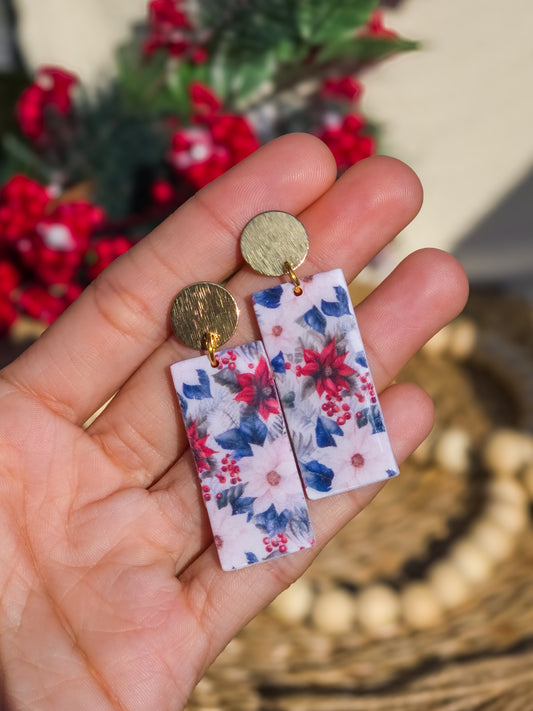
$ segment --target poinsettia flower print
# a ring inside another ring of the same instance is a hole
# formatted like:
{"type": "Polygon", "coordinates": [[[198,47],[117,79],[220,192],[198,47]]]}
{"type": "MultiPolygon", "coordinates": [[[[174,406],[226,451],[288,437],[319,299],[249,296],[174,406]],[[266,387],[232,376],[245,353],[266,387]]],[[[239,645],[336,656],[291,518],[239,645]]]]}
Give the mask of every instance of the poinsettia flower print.
{"type": "Polygon", "coordinates": [[[337,491],[353,488],[354,480],[358,486],[365,486],[398,474],[398,469],[391,470],[391,466],[388,439],[385,432],[373,434],[369,425],[359,428],[353,418],[345,427],[344,437],[335,437],[335,447],[328,448],[328,454],[327,463],[335,472],[337,491]]]}
{"type": "Polygon", "coordinates": [[[309,349],[303,349],[303,354],[306,365],[302,367],[301,376],[310,376],[315,380],[315,384],[318,395],[321,396],[325,392],[332,396],[337,396],[338,392],[344,389],[350,389],[350,384],[347,377],[357,372],[344,362],[348,353],[337,354],[335,338],[333,338],[320,352],[309,349]]]}
{"type": "Polygon", "coordinates": [[[207,459],[217,452],[206,445],[206,440],[208,439],[208,435],[201,437],[197,430],[197,422],[195,419],[187,429],[187,433],[191,448],[196,464],[198,472],[209,471],[210,467],[207,459]]]}
{"type": "Polygon", "coordinates": [[[234,398],[237,401],[243,402],[256,409],[262,418],[266,421],[271,414],[279,414],[280,410],[270,369],[265,358],[262,356],[254,372],[238,374],[236,377],[241,390],[234,398]]]}

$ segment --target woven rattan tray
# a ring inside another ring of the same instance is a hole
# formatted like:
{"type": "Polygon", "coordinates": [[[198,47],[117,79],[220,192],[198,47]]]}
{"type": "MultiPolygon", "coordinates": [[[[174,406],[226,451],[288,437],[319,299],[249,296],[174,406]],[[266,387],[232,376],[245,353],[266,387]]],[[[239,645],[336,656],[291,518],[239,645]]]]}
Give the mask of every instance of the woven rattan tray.
{"type": "MultiPolygon", "coordinates": [[[[434,623],[417,630],[400,619],[385,635],[372,634],[355,623],[333,633],[314,624],[312,612],[295,621],[277,614],[273,605],[252,621],[219,657],[196,688],[188,707],[190,711],[224,709],[232,711],[467,711],[533,711],[533,550],[529,510],[524,524],[517,529],[513,548],[470,592],[466,600],[443,613],[434,623]]],[[[495,473],[486,462],[487,443],[497,430],[524,432],[533,429],[533,363],[532,312],[528,306],[490,292],[473,294],[462,322],[448,331],[452,336],[416,355],[401,377],[419,383],[429,391],[436,404],[436,427],[429,445],[403,465],[401,476],[391,481],[369,507],[339,533],[306,573],[303,579],[315,602],[333,589],[356,599],[374,583],[384,583],[398,594],[412,583],[425,580],[432,565],[448,555],[451,548],[471,531],[485,511],[495,473]],[[446,465],[446,457],[436,455],[439,439],[450,430],[466,433],[469,447],[467,467],[460,471],[446,465]]],[[[514,479],[528,492],[520,471],[514,479]]]]}

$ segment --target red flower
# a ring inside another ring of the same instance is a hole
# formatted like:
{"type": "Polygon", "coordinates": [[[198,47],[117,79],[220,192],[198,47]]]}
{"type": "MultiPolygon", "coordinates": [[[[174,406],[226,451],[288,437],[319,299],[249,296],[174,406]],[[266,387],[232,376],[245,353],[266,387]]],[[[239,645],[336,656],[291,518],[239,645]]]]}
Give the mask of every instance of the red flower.
{"type": "Polygon", "coordinates": [[[212,116],[221,108],[222,103],[218,96],[206,85],[200,82],[193,82],[189,88],[189,92],[194,113],[197,118],[208,116],[212,116]]]}
{"type": "Polygon", "coordinates": [[[21,310],[29,316],[40,321],[50,324],[65,310],[68,304],[62,296],[53,294],[47,287],[40,285],[33,285],[26,288],[22,293],[18,301],[18,305],[21,310]]]}
{"type": "Polygon", "coordinates": [[[0,259],[0,295],[8,296],[16,287],[20,281],[20,273],[12,263],[5,259],[0,259]]]}
{"type": "Polygon", "coordinates": [[[216,114],[216,95],[205,92],[202,96],[202,114],[197,114],[193,119],[197,125],[178,130],[173,136],[169,158],[176,171],[187,179],[195,188],[199,189],[228,170],[259,147],[259,142],[246,118],[236,115],[216,114]]]}
{"type": "Polygon", "coordinates": [[[349,114],[344,119],[326,126],[318,135],[330,149],[334,156],[340,171],[344,170],[359,161],[372,155],[375,151],[375,141],[371,136],[364,134],[365,124],[363,117],[357,114],[349,114]]]}
{"type": "Polygon", "coordinates": [[[198,436],[196,421],[194,421],[187,429],[187,434],[189,439],[190,445],[196,464],[198,472],[209,471],[210,468],[207,459],[217,452],[207,446],[206,443],[208,436],[202,437],[198,436]]]}
{"type": "Polygon", "coordinates": [[[383,23],[383,15],[381,11],[375,10],[372,14],[364,30],[363,34],[374,37],[392,39],[398,36],[396,32],[386,28],[383,23]]]}
{"type": "Polygon", "coordinates": [[[254,373],[237,374],[237,380],[242,390],[236,395],[234,399],[245,403],[255,408],[266,421],[270,414],[279,414],[279,407],[275,392],[275,387],[272,378],[271,373],[265,358],[262,356],[254,373]]]}
{"type": "Polygon", "coordinates": [[[143,53],[148,56],[160,49],[165,49],[171,56],[178,57],[186,55],[194,64],[202,63],[208,57],[204,48],[198,45],[194,35],[194,30],[185,11],[182,7],[182,0],[152,0],[149,4],[149,35],[143,46],[143,53]]]}
{"type": "Polygon", "coordinates": [[[330,97],[336,99],[343,99],[352,102],[360,98],[363,90],[363,85],[352,76],[345,76],[340,78],[330,78],[325,81],[322,88],[322,94],[326,97],[330,97]]]}
{"type": "Polygon", "coordinates": [[[332,396],[337,396],[339,391],[350,388],[350,382],[345,378],[357,372],[344,363],[347,353],[338,355],[336,351],[335,338],[334,338],[319,352],[308,349],[303,349],[305,364],[300,373],[305,376],[311,376],[315,381],[316,389],[320,397],[325,392],[332,396]]]}
{"type": "Polygon", "coordinates": [[[36,75],[35,82],[22,93],[17,104],[16,113],[22,132],[35,141],[39,141],[46,133],[46,112],[52,110],[63,116],[69,114],[72,107],[71,90],[78,80],[76,76],[62,69],[56,67],[44,66],[39,69],[36,75]]]}
{"type": "Polygon", "coordinates": [[[38,183],[23,175],[14,175],[0,190],[0,241],[5,240],[12,243],[33,231],[37,223],[44,215],[51,198],[49,191],[38,183]]]}
{"type": "Polygon", "coordinates": [[[174,199],[175,195],[175,189],[169,181],[161,179],[157,179],[152,184],[150,188],[150,195],[153,202],[158,205],[166,205],[174,199]]]}
{"type": "Polygon", "coordinates": [[[130,249],[132,242],[126,236],[116,235],[118,236],[100,238],[93,248],[86,253],[85,258],[88,265],[89,277],[94,280],[112,261],[130,249]]]}

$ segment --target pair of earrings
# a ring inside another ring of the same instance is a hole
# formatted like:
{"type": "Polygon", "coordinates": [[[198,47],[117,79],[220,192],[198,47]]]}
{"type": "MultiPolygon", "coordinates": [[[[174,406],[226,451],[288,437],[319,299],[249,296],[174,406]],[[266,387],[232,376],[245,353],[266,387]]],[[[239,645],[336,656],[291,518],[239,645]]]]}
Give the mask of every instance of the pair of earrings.
{"type": "Polygon", "coordinates": [[[224,350],[218,350],[235,332],[239,310],[234,297],[222,286],[207,282],[192,284],[178,294],[170,310],[174,334],[187,345],[208,354],[173,364],[171,370],[222,568],[231,570],[311,547],[315,540],[302,483],[309,499],[317,499],[381,481],[398,474],[343,272],[338,269],[299,280],[295,273],[308,253],[308,239],[304,226],[289,213],[274,211],[259,214],[245,226],[241,238],[241,251],[248,264],[261,274],[272,276],[288,275],[290,281],[253,294],[253,305],[263,340],[224,350]]]}

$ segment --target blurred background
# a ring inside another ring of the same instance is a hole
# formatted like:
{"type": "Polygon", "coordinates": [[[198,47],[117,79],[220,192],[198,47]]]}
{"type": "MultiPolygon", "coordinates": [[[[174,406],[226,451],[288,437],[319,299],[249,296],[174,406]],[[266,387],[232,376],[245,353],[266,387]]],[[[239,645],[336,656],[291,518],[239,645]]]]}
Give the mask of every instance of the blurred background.
{"type": "Polygon", "coordinates": [[[464,315],[435,337],[413,360],[401,377],[421,383],[435,399],[436,429],[371,506],[339,535],[306,574],[243,631],[211,668],[191,699],[190,709],[345,711],[372,709],[522,711],[533,708],[533,606],[531,522],[533,487],[533,243],[533,97],[533,4],[527,0],[409,0],[388,2],[313,0],[270,2],[147,0],[0,0],[0,364],[6,363],[52,322],[99,272],[188,196],[272,137],[293,129],[318,134],[332,149],[340,171],[378,151],[409,163],[422,179],[426,197],[421,213],[351,286],[354,302],[363,298],[409,251],[430,245],[454,252],[469,273],[473,291],[464,315]]]}

